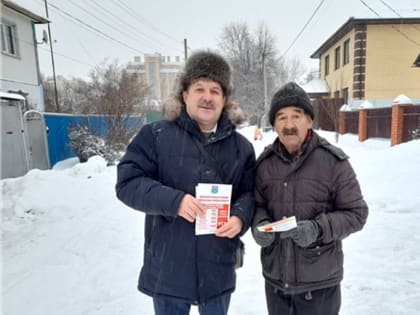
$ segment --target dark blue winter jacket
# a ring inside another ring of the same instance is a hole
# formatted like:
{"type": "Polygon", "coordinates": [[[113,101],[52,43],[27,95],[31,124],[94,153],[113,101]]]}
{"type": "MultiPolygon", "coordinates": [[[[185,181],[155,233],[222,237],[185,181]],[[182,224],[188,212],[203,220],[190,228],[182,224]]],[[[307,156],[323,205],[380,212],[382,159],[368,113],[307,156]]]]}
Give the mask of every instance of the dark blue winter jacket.
{"type": "Polygon", "coordinates": [[[116,188],[118,198],[127,205],[146,214],[145,229],[144,259],[138,286],[139,290],[151,296],[162,295],[181,298],[195,304],[204,302],[211,298],[235,290],[235,273],[236,251],[239,245],[239,237],[233,239],[217,237],[213,235],[195,235],[195,225],[176,215],[182,199],[186,193],[195,196],[195,186],[199,183],[221,183],[232,184],[231,216],[239,216],[243,222],[243,229],[241,235],[249,228],[254,212],[254,201],[253,197],[255,156],[251,143],[235,131],[235,127],[224,112],[219,120],[216,132],[208,138],[204,136],[195,122],[182,110],[174,121],[164,120],[145,125],[129,145],[126,153],[118,165],[118,178],[116,188]],[[217,167],[199,149],[193,138],[201,142],[204,148],[217,162],[217,167]]]}

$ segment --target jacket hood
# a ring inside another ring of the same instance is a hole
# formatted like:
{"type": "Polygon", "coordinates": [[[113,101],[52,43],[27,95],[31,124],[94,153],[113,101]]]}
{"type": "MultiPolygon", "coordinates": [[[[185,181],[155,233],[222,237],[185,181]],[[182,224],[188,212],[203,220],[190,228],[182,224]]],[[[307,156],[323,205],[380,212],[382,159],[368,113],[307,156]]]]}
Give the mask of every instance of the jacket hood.
{"type": "MultiPolygon", "coordinates": [[[[164,119],[171,121],[176,120],[180,115],[182,108],[186,106],[177,98],[178,97],[173,96],[164,101],[162,111],[164,119]]],[[[242,109],[238,103],[234,102],[228,101],[225,105],[223,110],[227,115],[232,124],[236,126],[241,124],[247,120],[247,116],[243,109],[242,109]]]]}

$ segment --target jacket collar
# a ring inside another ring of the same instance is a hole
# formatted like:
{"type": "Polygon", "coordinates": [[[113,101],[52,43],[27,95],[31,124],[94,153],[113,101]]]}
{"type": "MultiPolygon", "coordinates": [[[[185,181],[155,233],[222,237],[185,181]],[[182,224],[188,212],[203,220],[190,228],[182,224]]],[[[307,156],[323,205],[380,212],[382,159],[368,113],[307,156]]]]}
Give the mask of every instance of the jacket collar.
{"type": "Polygon", "coordinates": [[[189,117],[184,107],[180,111],[179,117],[175,121],[180,127],[188,132],[197,138],[204,142],[208,140],[211,142],[217,141],[230,135],[236,128],[229,119],[227,114],[223,111],[217,123],[217,128],[214,134],[214,136],[209,139],[202,133],[197,122],[189,117]]]}
{"type": "MultiPolygon", "coordinates": [[[[287,163],[296,162],[296,159],[294,159],[288,155],[287,151],[284,147],[279,140],[277,136],[273,143],[266,147],[260,155],[257,160],[257,166],[264,160],[273,154],[277,155],[281,159],[287,163]]],[[[320,138],[316,132],[315,133],[311,128],[310,132],[310,136],[307,136],[303,145],[302,146],[297,159],[302,160],[308,155],[309,155],[311,151],[319,145],[319,140],[320,138]]]]}

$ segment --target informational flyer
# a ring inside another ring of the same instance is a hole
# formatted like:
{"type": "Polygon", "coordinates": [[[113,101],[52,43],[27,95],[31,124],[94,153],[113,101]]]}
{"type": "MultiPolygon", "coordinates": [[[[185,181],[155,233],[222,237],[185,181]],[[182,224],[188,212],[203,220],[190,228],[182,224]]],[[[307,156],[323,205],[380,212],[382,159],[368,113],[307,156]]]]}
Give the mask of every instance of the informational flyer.
{"type": "Polygon", "coordinates": [[[278,221],[274,222],[261,226],[258,227],[258,230],[262,232],[280,232],[290,230],[297,227],[297,224],[295,216],[291,216],[278,221]]]}
{"type": "Polygon", "coordinates": [[[216,229],[228,222],[230,215],[231,194],[232,190],[232,185],[205,183],[199,183],[196,187],[196,197],[199,201],[206,209],[206,213],[204,216],[198,217],[196,219],[195,231],[196,235],[214,234],[216,229]]]}

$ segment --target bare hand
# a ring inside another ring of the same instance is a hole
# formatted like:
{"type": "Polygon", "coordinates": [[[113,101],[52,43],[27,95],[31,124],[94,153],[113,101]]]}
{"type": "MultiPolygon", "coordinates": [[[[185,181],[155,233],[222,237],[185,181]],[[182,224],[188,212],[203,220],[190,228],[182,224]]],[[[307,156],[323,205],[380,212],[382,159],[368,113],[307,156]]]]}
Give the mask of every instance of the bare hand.
{"type": "Polygon", "coordinates": [[[234,216],[230,217],[229,221],[215,231],[215,235],[219,237],[222,237],[233,238],[239,234],[242,229],[243,224],[242,220],[238,217],[237,216],[234,216]]]}
{"type": "Polygon", "coordinates": [[[194,222],[197,216],[201,216],[205,215],[205,210],[201,203],[194,197],[190,194],[186,194],[183,198],[180,204],[180,206],[178,210],[178,216],[182,217],[188,221],[190,222],[194,222]]]}

